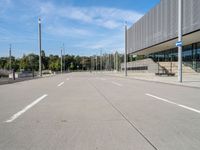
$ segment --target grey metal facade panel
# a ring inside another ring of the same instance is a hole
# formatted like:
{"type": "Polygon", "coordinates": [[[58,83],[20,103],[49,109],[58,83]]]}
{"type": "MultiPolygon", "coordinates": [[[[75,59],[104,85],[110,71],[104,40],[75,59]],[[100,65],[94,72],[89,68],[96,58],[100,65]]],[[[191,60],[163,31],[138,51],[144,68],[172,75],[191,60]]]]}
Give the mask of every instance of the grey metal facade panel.
{"type": "MultiPolygon", "coordinates": [[[[159,4],[157,5],[152,9],[137,22],[131,27],[128,30],[128,43],[127,47],[128,49],[128,53],[132,53],[139,50],[167,41],[176,37],[177,37],[178,19],[178,0],[161,0],[159,4]]],[[[200,14],[199,16],[200,8],[200,0],[183,0],[183,34],[186,34],[196,30],[200,30],[200,14]]]]}

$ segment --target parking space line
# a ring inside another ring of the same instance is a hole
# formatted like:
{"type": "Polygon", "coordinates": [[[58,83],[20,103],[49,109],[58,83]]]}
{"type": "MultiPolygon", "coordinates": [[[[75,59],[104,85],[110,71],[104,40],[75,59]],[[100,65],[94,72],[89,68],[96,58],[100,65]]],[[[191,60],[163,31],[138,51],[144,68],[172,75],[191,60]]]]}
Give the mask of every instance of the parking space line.
{"type": "Polygon", "coordinates": [[[28,105],[23,109],[15,114],[9,119],[4,122],[8,123],[11,123],[12,122],[24,113],[38,103],[46,97],[49,95],[45,94],[44,95],[40,97],[34,101],[30,104],[28,105]]]}
{"type": "Polygon", "coordinates": [[[162,98],[159,97],[151,94],[146,93],[146,95],[154,98],[168,103],[172,104],[185,109],[198,113],[200,113],[200,110],[195,109],[191,107],[186,106],[181,104],[176,103],[166,99],[162,98]]]}
{"type": "Polygon", "coordinates": [[[59,83],[57,86],[59,87],[63,85],[65,83],[63,82],[59,83]]]}
{"type": "Polygon", "coordinates": [[[116,85],[121,87],[122,85],[122,84],[112,81],[112,84],[116,85]]]}

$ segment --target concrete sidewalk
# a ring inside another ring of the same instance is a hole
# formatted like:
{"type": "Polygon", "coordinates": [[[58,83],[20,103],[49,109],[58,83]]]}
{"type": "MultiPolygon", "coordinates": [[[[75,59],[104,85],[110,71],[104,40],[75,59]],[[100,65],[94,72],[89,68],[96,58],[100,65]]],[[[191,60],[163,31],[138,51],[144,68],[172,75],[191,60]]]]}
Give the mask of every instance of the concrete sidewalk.
{"type": "MultiPolygon", "coordinates": [[[[36,76],[35,77],[31,77],[17,78],[15,80],[8,78],[0,78],[0,85],[9,84],[20,82],[25,81],[37,79],[41,78],[42,77],[36,76]]],[[[56,75],[51,74],[53,75],[43,75],[42,78],[50,77],[54,76],[56,75]]]]}
{"type": "MultiPolygon", "coordinates": [[[[156,76],[155,74],[151,73],[138,73],[128,72],[128,74],[127,78],[139,79],[140,80],[150,81],[163,83],[179,85],[191,87],[200,88],[200,73],[192,74],[183,74],[183,82],[181,83],[178,82],[178,77],[176,76],[156,76]]],[[[124,77],[124,72],[117,72],[111,71],[113,72],[103,72],[103,74],[108,75],[116,76],[120,77],[124,77]]]]}

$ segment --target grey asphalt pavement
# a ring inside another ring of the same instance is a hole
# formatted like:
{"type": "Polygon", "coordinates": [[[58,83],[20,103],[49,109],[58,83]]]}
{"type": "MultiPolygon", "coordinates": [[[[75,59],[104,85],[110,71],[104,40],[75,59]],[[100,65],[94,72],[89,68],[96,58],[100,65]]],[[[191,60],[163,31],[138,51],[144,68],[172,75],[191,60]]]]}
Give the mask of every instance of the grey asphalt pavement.
{"type": "Polygon", "coordinates": [[[117,77],[107,76],[100,73],[68,73],[70,74],[58,75],[48,78],[44,78],[4,85],[0,85],[0,150],[96,150],[169,150],[199,150],[200,146],[200,89],[196,88],[184,87],[178,86],[117,77]]]}

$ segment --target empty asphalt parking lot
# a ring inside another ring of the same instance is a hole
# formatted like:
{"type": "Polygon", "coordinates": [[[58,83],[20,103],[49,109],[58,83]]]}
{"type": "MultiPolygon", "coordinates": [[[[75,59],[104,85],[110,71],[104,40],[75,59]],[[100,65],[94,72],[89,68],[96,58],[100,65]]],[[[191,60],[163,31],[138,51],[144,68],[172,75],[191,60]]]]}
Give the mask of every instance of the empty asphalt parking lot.
{"type": "Polygon", "coordinates": [[[151,150],[155,149],[164,150],[200,150],[200,89],[144,81],[108,76],[98,73],[69,73],[71,74],[59,75],[52,77],[26,81],[7,85],[0,85],[0,150],[151,150]]]}

